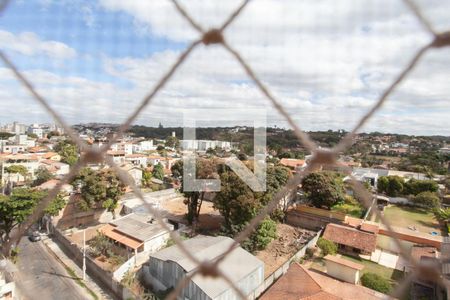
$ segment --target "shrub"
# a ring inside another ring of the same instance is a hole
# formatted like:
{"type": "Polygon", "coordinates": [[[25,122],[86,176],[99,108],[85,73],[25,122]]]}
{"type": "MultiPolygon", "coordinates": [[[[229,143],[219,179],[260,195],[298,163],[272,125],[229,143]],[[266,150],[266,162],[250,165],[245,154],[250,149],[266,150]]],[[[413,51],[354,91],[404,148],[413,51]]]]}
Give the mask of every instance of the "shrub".
{"type": "Polygon", "coordinates": [[[305,254],[305,259],[308,259],[313,257],[315,252],[315,248],[309,247],[307,249],[306,247],[305,254]]]}
{"type": "Polygon", "coordinates": [[[424,206],[428,208],[436,208],[440,206],[440,202],[439,198],[437,194],[433,192],[425,191],[427,192],[422,192],[412,198],[413,202],[419,205],[424,206]]]}
{"type": "Polygon", "coordinates": [[[361,277],[361,281],[362,285],[366,287],[382,293],[387,293],[391,290],[392,286],[390,282],[385,278],[377,274],[373,273],[366,273],[361,277]]]}
{"type": "Polygon", "coordinates": [[[337,245],[333,242],[323,238],[319,238],[318,243],[317,241],[317,246],[321,249],[323,256],[325,256],[329,254],[333,254],[332,255],[337,253],[337,245]]]}

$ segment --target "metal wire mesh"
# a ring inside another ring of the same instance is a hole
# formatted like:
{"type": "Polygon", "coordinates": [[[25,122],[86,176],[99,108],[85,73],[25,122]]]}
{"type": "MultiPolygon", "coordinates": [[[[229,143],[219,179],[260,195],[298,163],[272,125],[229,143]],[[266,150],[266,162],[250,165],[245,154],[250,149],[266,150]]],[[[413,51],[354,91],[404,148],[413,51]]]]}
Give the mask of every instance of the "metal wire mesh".
{"type": "MultiPolygon", "coordinates": [[[[142,100],[140,104],[119,128],[118,133],[99,149],[87,145],[49,104],[45,97],[37,92],[30,80],[26,78],[6,55],[4,51],[0,51],[0,58],[29,92],[64,129],[68,136],[76,143],[83,153],[77,164],[72,167],[70,173],[64,177],[38,206],[33,213],[4,246],[3,251],[7,254],[12,245],[16,244],[31,225],[37,221],[50,201],[57,195],[63,185],[70,182],[87,163],[94,163],[105,162],[112,167],[123,182],[131,187],[135,195],[145,204],[144,198],[141,191],[127,173],[117,166],[112,159],[108,158],[105,153],[128,129],[145,108],[150,105],[158,92],[164,87],[190,55],[200,44],[209,45],[213,44],[221,46],[232,55],[263,95],[267,98],[293,129],[298,139],[306,149],[312,152],[312,159],[306,169],[296,174],[275,196],[268,205],[261,209],[258,214],[235,238],[234,244],[224,251],[215,262],[205,261],[200,261],[184,246],[177,234],[170,232],[172,238],[188,258],[198,265],[194,272],[180,281],[168,298],[174,300],[194,275],[199,274],[204,276],[221,277],[229,284],[242,299],[247,298],[230,278],[223,273],[218,266],[229,253],[251,234],[265,216],[275,209],[280,200],[298,186],[304,176],[324,165],[335,165],[339,154],[351,147],[355,136],[358,131],[381,107],[396,88],[408,75],[421,59],[426,52],[436,48],[450,46],[450,31],[442,32],[436,32],[415,4],[409,0],[404,1],[414,15],[427,32],[433,35],[433,40],[419,49],[410,61],[381,95],[374,105],[361,118],[352,131],[343,138],[338,145],[330,149],[319,148],[297,124],[281,104],[279,100],[261,80],[242,56],[225,39],[223,33],[236,19],[246,7],[250,1],[246,0],[217,28],[205,30],[192,18],[187,10],[179,4],[177,0],[171,0],[177,12],[186,19],[189,23],[198,33],[198,38],[189,44],[172,66],[142,100]]],[[[400,250],[401,256],[409,261],[414,266],[413,270],[392,293],[393,296],[399,296],[406,292],[412,280],[416,278],[424,278],[431,279],[441,285],[445,285],[445,280],[439,269],[425,266],[416,261],[395,237],[396,244],[400,250]]],[[[352,183],[356,192],[362,196],[362,204],[368,209],[372,203],[372,196],[361,183],[353,178],[352,183]]],[[[375,205],[372,209],[388,230],[393,231],[391,226],[375,205]]],[[[166,224],[158,213],[151,206],[147,206],[150,213],[154,215],[161,226],[170,231],[166,224]]],[[[0,9],[4,10],[8,1],[2,1],[0,9]]]]}

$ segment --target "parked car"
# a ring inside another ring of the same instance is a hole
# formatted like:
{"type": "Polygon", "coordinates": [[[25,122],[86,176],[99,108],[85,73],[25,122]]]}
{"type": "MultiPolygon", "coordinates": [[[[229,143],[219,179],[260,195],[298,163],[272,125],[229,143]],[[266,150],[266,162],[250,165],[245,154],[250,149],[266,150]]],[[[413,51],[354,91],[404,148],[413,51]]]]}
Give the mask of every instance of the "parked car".
{"type": "Polygon", "coordinates": [[[34,232],[29,236],[29,240],[33,242],[36,242],[41,240],[41,237],[38,232],[34,232]]]}

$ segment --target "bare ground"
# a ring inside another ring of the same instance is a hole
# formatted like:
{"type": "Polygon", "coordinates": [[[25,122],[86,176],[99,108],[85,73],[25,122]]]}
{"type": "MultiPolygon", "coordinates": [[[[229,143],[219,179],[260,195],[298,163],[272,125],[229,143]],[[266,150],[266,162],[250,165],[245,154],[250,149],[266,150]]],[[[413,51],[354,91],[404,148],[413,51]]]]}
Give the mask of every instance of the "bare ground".
{"type": "Polygon", "coordinates": [[[285,224],[277,224],[277,238],[270,243],[266,249],[258,252],[256,256],[264,262],[265,266],[265,278],[271,274],[280,267],[287,261],[297,252],[301,249],[304,244],[308,242],[315,232],[285,224]]]}

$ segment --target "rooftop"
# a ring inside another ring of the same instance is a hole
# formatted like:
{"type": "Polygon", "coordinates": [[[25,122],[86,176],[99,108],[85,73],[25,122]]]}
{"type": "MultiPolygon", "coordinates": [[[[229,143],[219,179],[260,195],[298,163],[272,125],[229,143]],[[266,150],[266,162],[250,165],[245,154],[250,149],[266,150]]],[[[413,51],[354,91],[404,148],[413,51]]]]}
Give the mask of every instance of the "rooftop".
{"type": "MultiPolygon", "coordinates": [[[[263,275],[264,263],[257,258],[240,247],[237,247],[227,255],[219,265],[219,269],[226,275],[237,283],[242,279],[259,268],[261,268],[261,280],[263,280],[263,275]]],[[[191,239],[182,242],[185,247],[197,258],[201,261],[213,261],[217,258],[229,247],[233,244],[234,240],[228,237],[222,236],[215,236],[217,237],[199,235],[191,239]]],[[[188,274],[196,270],[198,265],[191,261],[180,249],[176,244],[151,255],[151,257],[164,261],[173,261],[182,267],[188,274]]],[[[223,278],[217,278],[207,277],[197,274],[191,280],[208,295],[213,299],[231,287],[223,278]]]]}
{"type": "Polygon", "coordinates": [[[297,263],[293,263],[289,268],[286,274],[277,281],[260,297],[260,300],[282,299],[283,300],[310,300],[361,299],[367,300],[384,299],[391,299],[389,296],[358,285],[351,284],[334,279],[322,273],[306,269],[305,267],[297,263]]]}
{"type": "Polygon", "coordinates": [[[357,229],[345,226],[330,223],[327,226],[324,233],[323,238],[330,240],[336,243],[348,246],[366,251],[371,252],[375,251],[376,247],[376,243],[377,235],[372,233],[365,232],[357,229]]]}
{"type": "Polygon", "coordinates": [[[362,265],[349,260],[342,258],[338,256],[332,255],[328,255],[324,257],[325,260],[333,262],[337,264],[351,268],[357,270],[361,270],[365,267],[362,265]]]}

